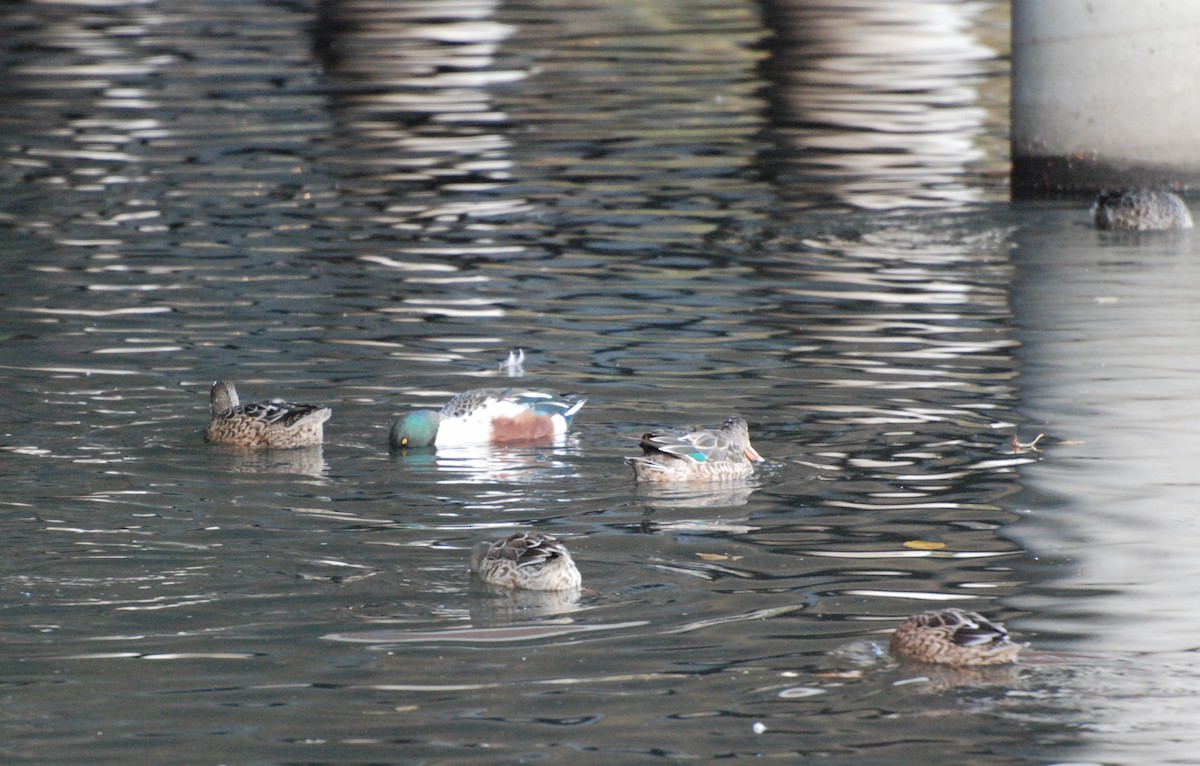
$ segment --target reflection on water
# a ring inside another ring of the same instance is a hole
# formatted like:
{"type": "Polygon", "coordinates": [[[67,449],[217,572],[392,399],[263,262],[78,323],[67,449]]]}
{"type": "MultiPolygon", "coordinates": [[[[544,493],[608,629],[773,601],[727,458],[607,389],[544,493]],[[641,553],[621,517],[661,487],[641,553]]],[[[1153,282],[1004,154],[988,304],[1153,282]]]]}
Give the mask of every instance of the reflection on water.
{"type": "Polygon", "coordinates": [[[502,194],[513,167],[508,116],[495,105],[494,86],[523,80],[528,72],[500,67],[495,59],[501,45],[515,29],[494,19],[499,3],[484,0],[443,5],[399,4],[377,0],[320,1],[313,40],[325,74],[322,85],[335,121],[330,135],[340,149],[325,161],[326,168],[365,204],[379,206],[372,218],[416,236],[450,233],[461,216],[486,219],[530,212],[527,202],[502,194]]]}
{"type": "Polygon", "coordinates": [[[236,448],[229,448],[210,444],[209,448],[214,466],[219,470],[250,473],[284,473],[301,474],[318,477],[328,472],[328,466],[323,456],[323,450],[320,446],[305,448],[270,450],[255,450],[236,448]]]}
{"type": "MultiPolygon", "coordinates": [[[[552,624],[496,628],[472,628],[441,631],[379,631],[345,634],[332,634],[326,638],[337,641],[390,644],[395,643],[426,643],[439,644],[451,642],[487,643],[535,641],[600,630],[641,627],[644,623],[575,626],[560,622],[552,624]]],[[[522,594],[530,597],[527,604],[533,606],[561,603],[569,607],[574,605],[575,599],[561,593],[544,592],[536,593],[527,591],[522,594]],[[534,596],[548,596],[544,600],[534,596]]],[[[522,606],[515,598],[508,603],[516,608],[515,612],[522,612],[522,606]]],[[[505,617],[511,616],[513,612],[506,612],[505,617]]]]}
{"type": "Polygon", "coordinates": [[[732,507],[745,505],[758,484],[750,479],[730,482],[689,484],[685,483],[681,485],[638,483],[636,495],[648,508],[693,508],[732,507]]]}
{"type": "Polygon", "coordinates": [[[578,476],[566,458],[578,452],[578,439],[568,435],[525,445],[470,445],[436,448],[421,448],[399,451],[394,456],[395,461],[409,472],[417,474],[435,471],[440,474],[439,483],[471,483],[488,484],[498,482],[532,483],[574,480],[578,476]]]}
{"type": "MultiPolygon", "coordinates": [[[[0,429],[7,550],[0,573],[10,704],[0,743],[6,761],[172,763],[201,743],[212,762],[466,761],[482,751],[512,762],[588,750],[616,760],[823,755],[832,762],[1044,763],[1078,756],[1080,722],[1091,722],[1094,749],[1137,742],[1132,732],[1103,737],[1145,685],[1115,680],[1126,644],[1182,650],[1187,625],[1159,616],[1152,640],[1136,637],[1138,603],[1172,616],[1178,592],[1144,576],[1157,567],[1186,583],[1189,565],[1173,555],[1191,484],[1170,479],[1191,452],[1174,434],[1188,419],[1184,334],[1160,330],[1187,317],[1190,251],[1111,241],[1045,212],[964,205],[1004,195],[977,174],[1003,165],[995,4],[929,2],[830,8],[712,2],[595,4],[159,3],[22,4],[1,15],[0,258],[7,424],[0,429]],[[390,454],[387,428],[417,396],[474,387],[515,347],[526,349],[523,384],[588,395],[588,408],[567,440],[547,444],[390,454]],[[1078,639],[1098,654],[981,678],[925,673],[878,655],[892,625],[931,602],[978,608],[1035,644],[1078,639]],[[638,487],[622,458],[649,426],[716,420],[742,412],[769,462],[742,485],[638,487]],[[243,454],[202,444],[209,380],[240,379],[334,407],[323,449],[243,454]],[[580,595],[494,593],[471,584],[466,560],[475,541],[519,528],[568,537],[586,586],[580,595]],[[1063,261],[1073,272],[1030,276],[1030,228],[1050,243],[1086,236],[1063,261]],[[1011,447],[1045,431],[1041,452],[1011,447]],[[1150,369],[1153,396],[1134,385],[1150,369]]],[[[1191,665],[1177,652],[1138,665],[1161,688],[1190,688],[1191,665]]]]}
{"type": "Polygon", "coordinates": [[[1104,728],[1085,737],[1091,757],[1112,762],[1167,762],[1180,758],[1174,735],[1187,729],[1182,701],[1197,694],[1191,582],[1196,579],[1194,518],[1195,466],[1200,455],[1195,442],[1197,358],[1193,331],[1199,318],[1192,289],[1197,277],[1196,241],[1176,232],[1157,237],[1110,237],[1069,221],[1052,240],[1039,229],[1021,235],[1016,261],[1025,331],[1025,385],[1031,396],[1025,409],[1060,441],[1049,458],[1029,471],[1030,489],[1023,499],[1040,510],[1015,530],[1020,538],[1066,563],[1064,574],[1021,599],[1045,614],[1030,621],[1063,632],[1082,649],[1115,657],[1123,680],[1109,666],[1072,680],[1072,687],[1096,699],[1078,714],[1104,728]]]}
{"type": "Polygon", "coordinates": [[[522,623],[535,618],[564,615],[587,607],[581,603],[580,590],[554,591],[533,591],[495,588],[480,588],[484,592],[472,601],[470,612],[472,622],[477,625],[522,623]]]}
{"type": "Polygon", "coordinates": [[[846,205],[874,210],[892,210],[903,207],[955,207],[989,198],[996,193],[980,182],[980,171],[1003,172],[994,160],[1007,136],[990,130],[988,109],[1002,113],[1005,104],[984,89],[1002,80],[988,77],[999,64],[994,38],[1006,35],[1001,21],[990,32],[988,16],[997,10],[985,4],[935,0],[879,0],[842,5],[772,0],[765,4],[767,22],[777,30],[774,55],[763,67],[772,84],[773,125],[770,134],[774,149],[764,155],[764,164],[784,189],[795,188],[789,199],[798,206],[846,205]]]}

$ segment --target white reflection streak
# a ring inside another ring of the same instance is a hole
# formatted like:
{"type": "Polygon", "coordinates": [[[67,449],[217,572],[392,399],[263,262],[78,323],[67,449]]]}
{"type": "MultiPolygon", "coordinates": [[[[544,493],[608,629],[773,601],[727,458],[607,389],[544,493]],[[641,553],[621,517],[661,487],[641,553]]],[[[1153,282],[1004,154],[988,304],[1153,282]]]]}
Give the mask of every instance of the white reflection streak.
{"type": "Polygon", "coordinates": [[[791,288],[781,291],[787,294],[805,297],[823,298],[841,301],[867,301],[884,305],[891,304],[954,305],[972,303],[970,290],[964,288],[960,290],[906,294],[897,291],[879,292],[833,290],[820,290],[791,288]]]}
{"type": "Polygon", "coordinates": [[[426,271],[457,272],[458,268],[452,265],[446,264],[409,263],[382,256],[361,256],[360,260],[389,268],[405,271],[426,271]]]}
{"type": "Polygon", "coordinates": [[[99,368],[69,367],[26,367],[7,365],[0,365],[0,369],[45,372],[60,374],[71,374],[87,376],[94,375],[109,375],[130,376],[147,374],[142,371],[99,368]]]}
{"type": "Polygon", "coordinates": [[[105,317],[124,315],[134,315],[168,313],[173,312],[173,308],[169,306],[147,306],[143,307],[132,307],[103,310],[94,310],[75,308],[15,308],[14,310],[31,313],[62,316],[105,317]]]}
{"type": "Polygon", "coordinates": [[[533,209],[528,201],[497,196],[489,199],[475,192],[495,189],[512,177],[511,142],[504,128],[510,117],[497,107],[490,89],[527,78],[527,70],[495,68],[499,47],[517,31],[515,27],[492,20],[500,3],[483,0],[430,4],[392,4],[366,0],[326,0],[318,5],[317,42],[330,85],[330,107],[339,124],[334,130],[355,157],[361,144],[377,146],[385,161],[349,161],[344,164],[355,183],[367,179],[386,184],[417,179],[437,184],[443,192],[436,206],[425,206],[419,201],[389,206],[386,221],[401,226],[435,226],[462,217],[491,217],[521,215],[533,209]],[[446,199],[460,190],[464,195],[454,202],[446,199]]]}
{"type": "Polygon", "coordinates": [[[968,164],[985,158],[979,143],[986,117],[970,79],[983,71],[980,63],[998,55],[971,35],[972,17],[980,11],[973,4],[936,1],[906,2],[881,0],[810,10],[793,23],[806,27],[796,35],[805,45],[791,68],[780,98],[797,126],[788,139],[793,155],[813,157],[797,162],[826,177],[848,204],[865,209],[892,209],[904,206],[940,206],[974,202],[982,195],[978,186],[961,181],[968,164]]]}

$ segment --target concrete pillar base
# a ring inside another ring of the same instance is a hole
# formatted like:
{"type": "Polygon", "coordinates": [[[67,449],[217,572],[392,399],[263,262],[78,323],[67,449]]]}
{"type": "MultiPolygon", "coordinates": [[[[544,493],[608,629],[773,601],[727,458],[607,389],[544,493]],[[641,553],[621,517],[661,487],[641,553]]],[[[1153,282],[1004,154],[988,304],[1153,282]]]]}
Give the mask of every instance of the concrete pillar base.
{"type": "Polygon", "coordinates": [[[1179,167],[1135,162],[1125,163],[1105,162],[1092,157],[1075,156],[1062,157],[1014,156],[1010,183],[1013,199],[1036,199],[1061,198],[1092,199],[1098,191],[1135,188],[1166,189],[1181,192],[1189,188],[1200,188],[1200,174],[1181,176],[1179,167]]]}
{"type": "Polygon", "coordinates": [[[1200,187],[1200,57],[1196,52],[1200,33],[1200,3],[1133,0],[1012,0],[1012,193],[1015,198],[1091,194],[1099,190],[1126,187],[1154,187],[1181,190],[1200,187]]]}

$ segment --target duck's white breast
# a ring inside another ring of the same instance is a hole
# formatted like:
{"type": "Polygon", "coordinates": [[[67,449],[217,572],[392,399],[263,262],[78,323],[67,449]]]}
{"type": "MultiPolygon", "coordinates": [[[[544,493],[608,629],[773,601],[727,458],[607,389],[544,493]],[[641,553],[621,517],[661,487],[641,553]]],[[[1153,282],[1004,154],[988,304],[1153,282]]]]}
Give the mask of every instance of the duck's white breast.
{"type": "Polygon", "coordinates": [[[478,407],[465,415],[441,420],[435,440],[435,446],[444,447],[468,445],[490,442],[492,435],[491,421],[498,417],[514,417],[528,409],[518,403],[503,399],[489,398],[478,407]]]}

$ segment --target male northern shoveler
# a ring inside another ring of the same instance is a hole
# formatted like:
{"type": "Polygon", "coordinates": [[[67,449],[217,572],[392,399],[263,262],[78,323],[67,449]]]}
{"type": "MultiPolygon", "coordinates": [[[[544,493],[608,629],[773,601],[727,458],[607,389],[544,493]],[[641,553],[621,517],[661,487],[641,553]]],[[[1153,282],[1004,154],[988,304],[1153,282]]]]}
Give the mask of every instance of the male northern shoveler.
{"type": "Polygon", "coordinates": [[[531,390],[486,388],[466,391],[455,396],[439,411],[425,410],[415,411],[396,421],[388,435],[391,448],[422,447],[431,445],[441,447],[537,440],[562,435],[569,429],[572,419],[587,400],[566,399],[550,394],[531,390]]]}
{"type": "Polygon", "coordinates": [[[480,542],[473,548],[470,565],[471,572],[487,583],[515,589],[554,591],[575,589],[581,587],[581,575],[565,546],[555,538],[547,535],[525,532],[519,532],[494,542],[480,542]]]}
{"type": "Polygon", "coordinates": [[[216,381],[211,388],[210,397],[211,420],[204,432],[204,441],[253,448],[290,448],[320,445],[323,440],[323,424],[331,415],[331,410],[325,406],[289,403],[278,399],[241,405],[234,385],[226,381],[216,381]]]}
{"type": "Polygon", "coordinates": [[[1187,229],[1193,227],[1193,219],[1187,206],[1177,194],[1163,190],[1138,189],[1138,190],[1106,191],[1099,193],[1091,209],[1094,223],[1097,229],[1147,231],[1156,230],[1187,229]]]}
{"type": "Polygon", "coordinates": [[[625,459],[632,466],[636,480],[661,483],[684,481],[727,480],[745,477],[754,473],[754,463],[764,461],[751,444],[746,420],[735,416],[727,419],[719,429],[701,430],[659,430],[644,434],[639,442],[645,454],[625,459]]]}
{"type": "Polygon", "coordinates": [[[1000,624],[988,620],[976,612],[955,608],[919,612],[911,616],[896,629],[890,640],[890,650],[893,654],[922,662],[958,666],[988,666],[1015,662],[1022,646],[1010,640],[1007,630],[1000,624]]]}

